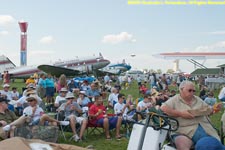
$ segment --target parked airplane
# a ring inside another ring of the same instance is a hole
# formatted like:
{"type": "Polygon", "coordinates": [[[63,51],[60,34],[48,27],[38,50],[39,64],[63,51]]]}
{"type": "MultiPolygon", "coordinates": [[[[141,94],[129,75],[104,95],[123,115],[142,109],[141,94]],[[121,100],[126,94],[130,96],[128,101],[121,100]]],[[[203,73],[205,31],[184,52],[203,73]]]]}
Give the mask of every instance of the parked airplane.
{"type": "Polygon", "coordinates": [[[25,78],[29,77],[35,73],[37,73],[39,74],[43,72],[47,73],[51,73],[52,75],[59,76],[62,74],[64,74],[68,76],[72,76],[77,75],[94,73],[93,72],[108,65],[111,62],[108,60],[103,58],[103,57],[100,52],[99,56],[93,56],[88,58],[80,59],[77,58],[73,60],[63,61],[56,62],[51,65],[48,64],[44,65],[34,66],[30,66],[16,67],[8,69],[7,66],[11,64],[12,66],[12,62],[8,59],[7,65],[3,66],[1,64],[2,61],[5,56],[2,58],[0,58],[0,64],[1,70],[8,70],[11,78],[25,78]]]}
{"type": "Polygon", "coordinates": [[[103,68],[102,68],[98,70],[104,73],[114,74],[117,75],[127,71],[131,69],[131,66],[125,62],[125,61],[124,59],[122,63],[112,64],[110,64],[107,66],[103,68]]]}

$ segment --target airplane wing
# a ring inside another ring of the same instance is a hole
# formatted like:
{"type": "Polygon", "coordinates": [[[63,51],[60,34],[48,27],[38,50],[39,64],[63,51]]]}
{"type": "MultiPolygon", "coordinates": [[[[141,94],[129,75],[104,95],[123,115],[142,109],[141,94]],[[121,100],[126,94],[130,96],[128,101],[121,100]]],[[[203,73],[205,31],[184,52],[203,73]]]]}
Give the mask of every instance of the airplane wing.
{"type": "Polygon", "coordinates": [[[109,73],[107,74],[117,75],[121,73],[121,70],[119,69],[105,70],[100,69],[97,71],[99,71],[106,74],[109,73]]]}
{"type": "Polygon", "coordinates": [[[43,71],[47,73],[49,73],[56,76],[61,76],[59,75],[64,74],[68,76],[72,76],[76,75],[80,73],[80,71],[78,70],[69,69],[64,67],[60,67],[49,65],[40,65],[39,64],[38,69],[43,71]]]}
{"type": "Polygon", "coordinates": [[[152,56],[159,57],[166,59],[192,59],[196,60],[213,59],[221,59],[225,58],[225,53],[223,52],[173,52],[169,53],[162,53],[154,55],[152,56]]]}

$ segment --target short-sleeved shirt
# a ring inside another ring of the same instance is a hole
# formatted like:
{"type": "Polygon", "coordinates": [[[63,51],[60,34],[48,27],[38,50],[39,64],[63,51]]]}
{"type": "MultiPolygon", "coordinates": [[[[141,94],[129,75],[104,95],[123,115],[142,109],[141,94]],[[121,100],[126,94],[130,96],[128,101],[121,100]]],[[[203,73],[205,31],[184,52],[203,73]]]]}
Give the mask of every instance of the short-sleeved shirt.
{"type": "Polygon", "coordinates": [[[94,104],[90,107],[89,114],[94,115],[98,112],[100,111],[98,110],[103,110],[102,113],[101,113],[95,118],[90,120],[94,125],[97,121],[99,119],[103,118],[105,109],[106,108],[102,105],[98,105],[94,104]]]}
{"type": "MultiPolygon", "coordinates": [[[[118,103],[115,104],[114,108],[114,112],[115,114],[119,114],[123,112],[122,111],[125,106],[125,105],[123,102],[122,104],[118,102],[118,103]]],[[[124,114],[126,114],[128,110],[129,109],[125,108],[124,114]]]]}
{"type": "Polygon", "coordinates": [[[88,97],[84,97],[84,99],[82,101],[79,97],[77,100],[77,103],[83,107],[87,106],[89,102],[90,103],[91,102],[89,98],[88,97]]]}
{"type": "MultiPolygon", "coordinates": [[[[219,139],[219,137],[216,130],[215,130],[209,122],[208,117],[209,116],[197,116],[192,119],[187,119],[179,117],[173,117],[178,120],[179,124],[179,127],[177,131],[176,131],[177,133],[186,135],[191,138],[192,138],[196,130],[199,125],[200,124],[206,132],[207,134],[216,138],[219,139]]],[[[196,96],[193,97],[193,100],[192,105],[187,105],[184,100],[183,100],[179,94],[178,94],[173,97],[172,97],[164,103],[161,105],[164,106],[164,105],[171,108],[175,110],[197,110],[209,107],[211,106],[208,105],[198,97],[196,96]]]]}
{"type": "MultiPolygon", "coordinates": [[[[144,102],[144,100],[142,101],[140,101],[137,106],[141,108],[142,110],[144,107],[148,107],[152,105],[151,102],[144,102]]],[[[144,111],[147,113],[150,111],[147,109],[144,111]]]]}
{"type": "Polygon", "coordinates": [[[37,106],[37,108],[34,114],[33,115],[32,117],[32,109],[34,109],[30,106],[26,107],[23,111],[23,115],[26,115],[31,116],[32,120],[32,121],[36,121],[36,120],[40,119],[40,118],[44,113],[44,111],[41,107],[37,106]]]}
{"type": "Polygon", "coordinates": [[[5,113],[0,113],[0,122],[2,120],[7,122],[7,124],[11,123],[12,122],[17,119],[17,118],[14,112],[10,111],[11,110],[6,110],[5,113]]]}
{"type": "Polygon", "coordinates": [[[59,95],[58,96],[57,95],[54,103],[56,104],[60,104],[61,101],[65,101],[66,99],[66,98],[59,95]]]}
{"type": "Polygon", "coordinates": [[[225,97],[225,87],[223,87],[220,92],[218,96],[219,99],[221,99],[225,97]]]}
{"type": "Polygon", "coordinates": [[[74,110],[71,110],[71,106],[72,108],[73,106],[77,109],[82,110],[80,106],[79,106],[77,102],[74,102],[66,106],[66,103],[63,103],[60,107],[59,109],[62,110],[66,111],[65,112],[65,117],[67,117],[72,114],[75,114],[73,115],[77,116],[80,114],[76,111],[74,110]]]}
{"type": "Polygon", "coordinates": [[[116,93],[111,93],[108,98],[108,102],[109,100],[112,105],[114,101],[115,102],[117,103],[118,101],[118,96],[119,94],[118,93],[114,94],[116,93]]]}

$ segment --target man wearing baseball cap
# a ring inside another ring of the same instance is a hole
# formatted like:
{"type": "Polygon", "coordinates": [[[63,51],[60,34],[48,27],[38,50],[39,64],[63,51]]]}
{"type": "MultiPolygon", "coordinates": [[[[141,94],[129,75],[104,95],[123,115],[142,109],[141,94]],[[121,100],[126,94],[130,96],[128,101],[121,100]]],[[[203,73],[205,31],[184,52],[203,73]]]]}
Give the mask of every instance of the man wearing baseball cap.
{"type": "Polygon", "coordinates": [[[65,111],[65,120],[69,120],[70,122],[70,126],[72,130],[73,134],[74,135],[70,138],[77,142],[82,140],[84,132],[86,128],[87,124],[87,119],[83,117],[79,117],[78,118],[79,114],[83,113],[82,109],[76,101],[74,101],[74,97],[73,93],[67,93],[66,97],[67,102],[62,104],[59,108],[58,110],[61,111],[65,111]],[[79,123],[81,126],[80,132],[79,136],[77,135],[76,128],[76,123],[79,123]]]}
{"type": "Polygon", "coordinates": [[[32,94],[28,96],[26,100],[28,101],[29,105],[29,106],[24,109],[23,112],[23,116],[22,116],[18,119],[3,127],[3,130],[6,131],[12,131],[15,127],[23,125],[25,122],[29,122],[29,125],[55,125],[59,124],[64,125],[69,125],[69,121],[59,121],[50,117],[46,114],[44,114],[44,112],[42,108],[38,106],[38,104],[37,95],[33,94],[32,94]]]}
{"type": "Polygon", "coordinates": [[[9,100],[8,100],[4,97],[0,97],[0,138],[5,139],[9,137],[10,135],[10,133],[5,131],[3,128],[8,124],[16,120],[17,118],[14,112],[10,111],[8,108],[8,104],[9,100]]]}

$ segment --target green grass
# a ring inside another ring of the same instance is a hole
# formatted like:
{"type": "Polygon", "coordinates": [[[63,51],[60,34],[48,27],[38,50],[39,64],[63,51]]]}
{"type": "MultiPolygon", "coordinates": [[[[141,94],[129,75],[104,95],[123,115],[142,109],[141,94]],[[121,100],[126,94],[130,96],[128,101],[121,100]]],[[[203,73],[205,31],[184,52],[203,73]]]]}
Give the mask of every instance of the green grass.
{"type": "MultiPolygon", "coordinates": [[[[106,140],[105,137],[104,133],[101,133],[95,132],[95,134],[89,135],[88,136],[86,132],[85,135],[85,140],[82,142],[78,143],[73,141],[69,141],[69,139],[72,135],[73,134],[68,132],[64,133],[66,134],[67,141],[63,141],[65,140],[61,137],[63,136],[59,136],[59,143],[63,143],[75,145],[83,147],[85,147],[89,145],[93,145],[95,150],[126,150],[128,145],[129,140],[126,138],[125,137],[123,138],[119,141],[115,139],[115,130],[111,131],[112,140],[106,140]]],[[[140,97],[137,86],[137,82],[130,84],[130,88],[126,89],[122,89],[121,92],[122,93],[126,95],[130,94],[133,96],[134,100],[139,97],[140,97]]],[[[221,123],[220,125],[220,120],[223,113],[223,111],[222,111],[215,114],[210,117],[211,119],[212,124],[218,129],[220,129],[221,123]]],[[[19,92],[21,93],[22,91],[22,87],[25,87],[25,85],[23,81],[21,80],[16,80],[16,82],[10,84],[12,88],[13,86],[17,87],[19,92]]],[[[125,129],[123,128],[121,128],[121,134],[125,134],[125,129]]],[[[215,92],[215,96],[217,96],[219,91],[220,90],[217,90],[213,92],[215,92]]],[[[199,90],[196,85],[197,92],[196,95],[200,94],[199,93],[199,90]]],[[[111,112],[112,112],[112,110],[108,111],[111,112]]],[[[172,87],[170,88],[174,88],[176,87],[172,87]]],[[[106,103],[106,99],[105,102],[103,103],[106,103]]],[[[0,88],[1,90],[1,86],[0,88]]]]}

